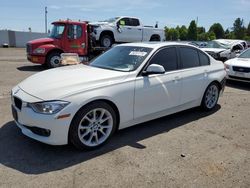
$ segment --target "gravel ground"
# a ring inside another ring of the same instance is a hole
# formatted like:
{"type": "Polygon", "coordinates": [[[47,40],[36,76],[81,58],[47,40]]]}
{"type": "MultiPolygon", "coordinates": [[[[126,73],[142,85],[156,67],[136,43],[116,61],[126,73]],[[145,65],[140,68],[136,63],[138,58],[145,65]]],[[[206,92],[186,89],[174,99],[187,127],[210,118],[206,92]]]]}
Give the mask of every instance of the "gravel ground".
{"type": "Polygon", "coordinates": [[[250,84],[234,82],[228,82],[224,95],[220,98],[218,107],[211,113],[203,112],[196,108],[142,124],[120,131],[112,137],[109,143],[98,150],[82,152],[78,151],[71,146],[48,146],[25,137],[15,125],[10,112],[10,89],[22,80],[35,73],[44,70],[41,66],[30,64],[26,59],[24,49],[0,49],[0,177],[0,187],[102,187],[218,187],[233,188],[237,187],[250,188],[250,84]]]}

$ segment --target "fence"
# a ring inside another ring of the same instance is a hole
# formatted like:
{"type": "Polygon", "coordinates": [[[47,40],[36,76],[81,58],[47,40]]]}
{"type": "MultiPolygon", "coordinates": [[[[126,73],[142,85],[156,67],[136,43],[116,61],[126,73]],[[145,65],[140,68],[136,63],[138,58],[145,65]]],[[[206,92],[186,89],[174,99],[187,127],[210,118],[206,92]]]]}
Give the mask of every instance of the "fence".
{"type": "Polygon", "coordinates": [[[26,43],[31,40],[35,40],[34,39],[46,37],[49,34],[44,33],[26,32],[17,31],[5,30],[0,30],[0,45],[6,43],[11,47],[25,47],[26,43]]]}

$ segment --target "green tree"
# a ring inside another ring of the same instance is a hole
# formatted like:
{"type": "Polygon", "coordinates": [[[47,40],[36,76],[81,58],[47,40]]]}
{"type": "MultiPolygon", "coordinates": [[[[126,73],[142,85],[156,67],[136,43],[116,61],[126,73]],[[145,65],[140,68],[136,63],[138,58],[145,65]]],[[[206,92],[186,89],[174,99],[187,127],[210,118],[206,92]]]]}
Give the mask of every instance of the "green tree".
{"type": "Polygon", "coordinates": [[[250,37],[250,21],[246,30],[246,35],[250,37]]]}
{"type": "Polygon", "coordinates": [[[171,28],[170,30],[169,28],[168,34],[171,41],[175,41],[179,39],[179,31],[177,29],[173,28],[171,28]]]}
{"type": "Polygon", "coordinates": [[[234,23],[233,26],[233,31],[236,39],[243,39],[245,35],[245,32],[246,28],[244,27],[244,23],[243,19],[237,18],[234,23]]]}
{"type": "Polygon", "coordinates": [[[189,27],[188,28],[188,33],[187,37],[188,35],[188,40],[191,40],[196,41],[197,39],[197,26],[195,22],[195,20],[192,20],[190,23],[189,27]]]}
{"type": "Polygon", "coordinates": [[[207,39],[210,40],[215,40],[216,38],[216,36],[214,32],[209,32],[207,33],[208,37],[207,39]]]}
{"type": "Polygon", "coordinates": [[[174,41],[179,39],[179,33],[178,29],[165,27],[165,32],[166,40],[174,41]]]}
{"type": "Polygon", "coordinates": [[[215,35],[217,39],[220,39],[225,37],[224,29],[223,28],[221,24],[219,23],[215,23],[210,27],[209,32],[214,32],[215,35]]]}
{"type": "Polygon", "coordinates": [[[188,31],[185,25],[182,25],[179,30],[179,36],[180,40],[184,40],[183,41],[187,40],[188,31]]]}
{"type": "Polygon", "coordinates": [[[202,34],[206,33],[206,31],[204,27],[197,27],[197,34],[200,35],[198,34],[202,34]]]}

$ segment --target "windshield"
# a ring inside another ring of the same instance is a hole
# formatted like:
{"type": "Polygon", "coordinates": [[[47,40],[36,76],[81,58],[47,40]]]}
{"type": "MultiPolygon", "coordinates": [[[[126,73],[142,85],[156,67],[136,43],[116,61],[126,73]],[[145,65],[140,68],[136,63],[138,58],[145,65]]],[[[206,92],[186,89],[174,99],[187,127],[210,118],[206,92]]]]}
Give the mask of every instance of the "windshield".
{"type": "Polygon", "coordinates": [[[246,50],[238,57],[241,58],[250,58],[250,49],[246,50]]]}
{"type": "Polygon", "coordinates": [[[225,44],[220,43],[215,41],[209,41],[206,46],[208,48],[219,48],[226,49],[230,49],[230,46],[225,44]]]}
{"type": "Polygon", "coordinates": [[[51,32],[49,36],[50,38],[54,38],[58,39],[61,38],[65,27],[64,25],[54,25],[51,32]]]}
{"type": "Polygon", "coordinates": [[[119,20],[119,17],[116,17],[112,18],[102,21],[103,22],[114,23],[118,18],[119,20]]]}
{"type": "Polygon", "coordinates": [[[151,51],[152,51],[152,48],[137,47],[127,46],[117,46],[104,53],[104,54],[98,57],[90,63],[90,66],[106,69],[127,72],[136,70],[146,58],[151,51]]]}

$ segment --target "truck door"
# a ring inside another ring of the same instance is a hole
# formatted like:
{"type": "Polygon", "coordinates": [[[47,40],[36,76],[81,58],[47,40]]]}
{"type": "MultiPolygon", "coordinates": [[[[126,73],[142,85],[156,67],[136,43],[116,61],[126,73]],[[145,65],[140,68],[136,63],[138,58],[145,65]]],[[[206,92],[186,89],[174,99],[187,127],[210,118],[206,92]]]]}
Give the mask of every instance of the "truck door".
{"type": "Polygon", "coordinates": [[[141,26],[133,26],[132,19],[128,18],[125,17],[125,18],[120,19],[117,24],[118,24],[120,28],[118,32],[117,30],[117,36],[116,40],[119,42],[137,42],[142,40],[142,28],[138,28],[141,26]]]}
{"type": "Polygon", "coordinates": [[[80,55],[86,55],[87,51],[87,45],[85,29],[86,25],[78,24],[69,24],[67,28],[64,50],[66,51],[64,52],[75,53],[76,53],[80,55]]]}

